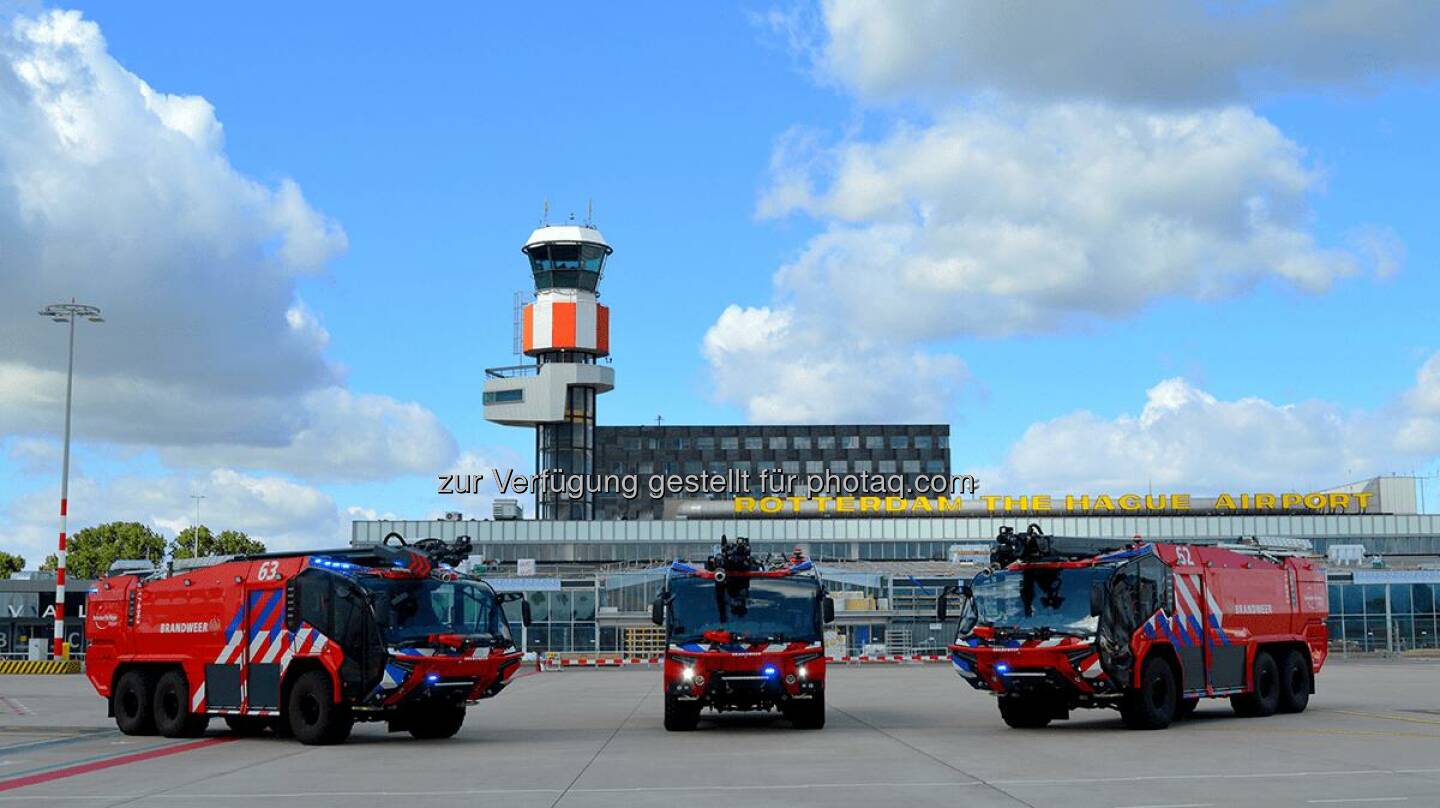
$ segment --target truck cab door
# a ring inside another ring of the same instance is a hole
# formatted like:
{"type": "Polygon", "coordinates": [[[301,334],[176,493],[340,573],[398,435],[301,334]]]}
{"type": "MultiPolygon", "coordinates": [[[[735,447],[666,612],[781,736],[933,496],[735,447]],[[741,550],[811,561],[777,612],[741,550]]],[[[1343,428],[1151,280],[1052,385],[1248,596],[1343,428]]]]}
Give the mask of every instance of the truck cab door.
{"type": "Polygon", "coordinates": [[[343,692],[351,699],[363,699],[380,683],[388,654],[367,594],[362,587],[350,580],[339,576],[330,576],[333,589],[332,639],[338,643],[344,655],[338,673],[343,692]]]}
{"type": "Polygon", "coordinates": [[[1143,618],[1138,617],[1138,566],[1134,560],[1118,566],[1104,586],[1097,631],[1097,645],[1102,669],[1114,684],[1125,686],[1132,680],[1134,671],[1134,653],[1130,643],[1143,618]]]}

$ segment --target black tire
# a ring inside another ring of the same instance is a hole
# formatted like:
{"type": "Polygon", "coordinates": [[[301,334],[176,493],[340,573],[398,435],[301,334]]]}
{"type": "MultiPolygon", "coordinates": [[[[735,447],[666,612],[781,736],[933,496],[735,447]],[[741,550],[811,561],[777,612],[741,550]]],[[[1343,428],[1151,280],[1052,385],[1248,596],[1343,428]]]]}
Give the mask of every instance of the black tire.
{"type": "Polygon", "coordinates": [[[682,701],[678,698],[667,695],[665,699],[664,712],[664,726],[667,731],[691,731],[695,729],[698,723],[700,711],[700,703],[696,701],[682,701]]]}
{"type": "Polygon", "coordinates": [[[1195,711],[1198,707],[1200,701],[1199,697],[1181,698],[1177,707],[1176,720],[1183,720],[1189,718],[1195,711]]]}
{"type": "Polygon", "coordinates": [[[198,737],[204,733],[209,723],[209,715],[192,713],[190,709],[191,692],[184,674],[180,669],[172,669],[163,674],[155,685],[153,711],[156,729],[162,736],[172,738],[187,738],[198,737]]]}
{"type": "Polygon", "coordinates": [[[462,728],[466,715],[465,704],[452,704],[429,705],[423,708],[415,709],[409,717],[408,731],[415,739],[446,739],[454,736],[462,728]]]}
{"type": "Polygon", "coordinates": [[[348,737],[353,727],[354,719],[349,705],[333,703],[331,680],[326,672],[319,670],[309,670],[300,675],[291,688],[287,702],[287,718],[293,736],[304,745],[328,745],[341,743],[348,737]]]}
{"type": "Polygon", "coordinates": [[[1257,652],[1254,663],[1253,676],[1254,689],[1250,692],[1232,697],[1232,707],[1238,715],[1249,717],[1266,717],[1274,714],[1280,706],[1280,679],[1279,668],[1273,656],[1267,651],[1262,650],[1257,652]]]}
{"type": "Polygon", "coordinates": [[[127,672],[120,677],[112,694],[112,706],[116,723],[122,734],[138,736],[154,735],[156,731],[153,708],[154,692],[152,677],[147,671],[133,670],[127,672]]]}
{"type": "Polygon", "coordinates": [[[785,715],[796,729],[813,730],[823,729],[826,719],[824,695],[822,690],[809,700],[792,702],[785,711],[785,715]]]}
{"type": "Polygon", "coordinates": [[[1180,698],[1175,671],[1167,659],[1157,656],[1151,656],[1144,662],[1139,687],[1126,691],[1119,707],[1126,727],[1139,730],[1154,730],[1165,729],[1176,719],[1179,707],[1180,698]]]}
{"type": "Polygon", "coordinates": [[[246,716],[226,715],[224,720],[231,732],[239,736],[252,737],[261,735],[274,725],[274,719],[260,716],[246,716]]]}
{"type": "Polygon", "coordinates": [[[999,709],[1002,719],[1009,727],[1019,729],[1038,729],[1048,726],[1051,720],[1050,711],[1047,704],[1039,699],[1014,696],[1001,696],[998,700],[999,709]]]}
{"type": "Polygon", "coordinates": [[[1291,649],[1283,657],[1279,667],[1280,685],[1278,711],[1284,713],[1301,713],[1307,708],[1310,694],[1312,671],[1308,658],[1304,653],[1296,649],[1291,649]]]}

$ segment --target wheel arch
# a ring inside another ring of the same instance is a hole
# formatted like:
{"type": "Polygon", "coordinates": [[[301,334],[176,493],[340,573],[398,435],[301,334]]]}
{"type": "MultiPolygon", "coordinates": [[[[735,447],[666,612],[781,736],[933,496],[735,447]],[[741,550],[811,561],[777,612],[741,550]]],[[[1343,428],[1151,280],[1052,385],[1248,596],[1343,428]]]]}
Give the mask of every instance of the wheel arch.
{"type": "Polygon", "coordinates": [[[119,681],[127,674],[133,671],[142,671],[150,675],[152,685],[167,672],[174,669],[178,669],[184,672],[184,665],[180,660],[168,661],[160,661],[146,660],[144,661],[125,661],[117,664],[111,674],[109,685],[109,694],[106,699],[107,707],[107,717],[114,717],[114,702],[119,681]]]}
{"type": "Polygon", "coordinates": [[[1309,678],[1309,692],[1313,694],[1315,690],[1314,660],[1308,643],[1301,639],[1285,639],[1258,643],[1254,653],[1258,655],[1262,651],[1269,652],[1276,662],[1277,666],[1282,663],[1286,654],[1292,650],[1301,653],[1310,672],[1309,678]]]}
{"type": "Polygon", "coordinates": [[[1170,667],[1178,688],[1183,680],[1183,670],[1180,664],[1178,655],[1173,646],[1167,642],[1156,642],[1148,645],[1143,655],[1136,658],[1130,684],[1131,688],[1138,688],[1145,664],[1152,658],[1160,658],[1167,662],[1170,667]]]}
{"type": "Polygon", "coordinates": [[[341,703],[343,699],[338,678],[335,673],[318,658],[295,658],[287,667],[281,683],[280,706],[282,714],[288,711],[288,707],[291,690],[300,677],[309,671],[316,670],[323,672],[330,681],[333,703],[341,703]]]}

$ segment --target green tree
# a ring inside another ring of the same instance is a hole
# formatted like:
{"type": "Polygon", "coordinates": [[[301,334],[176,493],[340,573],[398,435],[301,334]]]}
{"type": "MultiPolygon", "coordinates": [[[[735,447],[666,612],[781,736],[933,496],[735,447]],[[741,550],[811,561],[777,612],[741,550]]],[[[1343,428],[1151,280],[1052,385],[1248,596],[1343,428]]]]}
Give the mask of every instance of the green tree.
{"type": "MultiPolygon", "coordinates": [[[[67,546],[67,576],[77,578],[97,578],[104,575],[114,561],[122,559],[145,559],[158,565],[163,559],[166,548],[165,537],[139,522],[112,522],[82,529],[69,538],[67,546]]],[[[41,567],[53,569],[55,557],[51,555],[41,567]]]]}
{"type": "Polygon", "coordinates": [[[198,533],[199,557],[257,554],[265,552],[266,548],[263,542],[251,538],[243,532],[232,530],[226,530],[216,535],[207,527],[202,525],[197,528],[187,528],[179,533],[170,548],[173,559],[183,559],[196,557],[196,546],[198,533]]]}
{"type": "Polygon", "coordinates": [[[0,551],[0,578],[8,578],[12,575],[21,571],[25,565],[25,559],[21,556],[0,551]]]}

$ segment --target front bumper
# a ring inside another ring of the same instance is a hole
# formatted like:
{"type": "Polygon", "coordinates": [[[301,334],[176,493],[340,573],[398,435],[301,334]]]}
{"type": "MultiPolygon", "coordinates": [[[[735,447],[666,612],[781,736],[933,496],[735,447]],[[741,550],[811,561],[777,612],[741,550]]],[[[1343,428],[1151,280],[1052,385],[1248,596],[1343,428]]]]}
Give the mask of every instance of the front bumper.
{"type": "Polygon", "coordinates": [[[1020,694],[1044,691],[1063,695],[1069,700],[1083,700],[1110,692],[1110,683],[1100,666],[1098,656],[1091,642],[1058,642],[1053,644],[1013,645],[960,644],[949,646],[952,668],[974,688],[998,694],[1020,694]]]}

